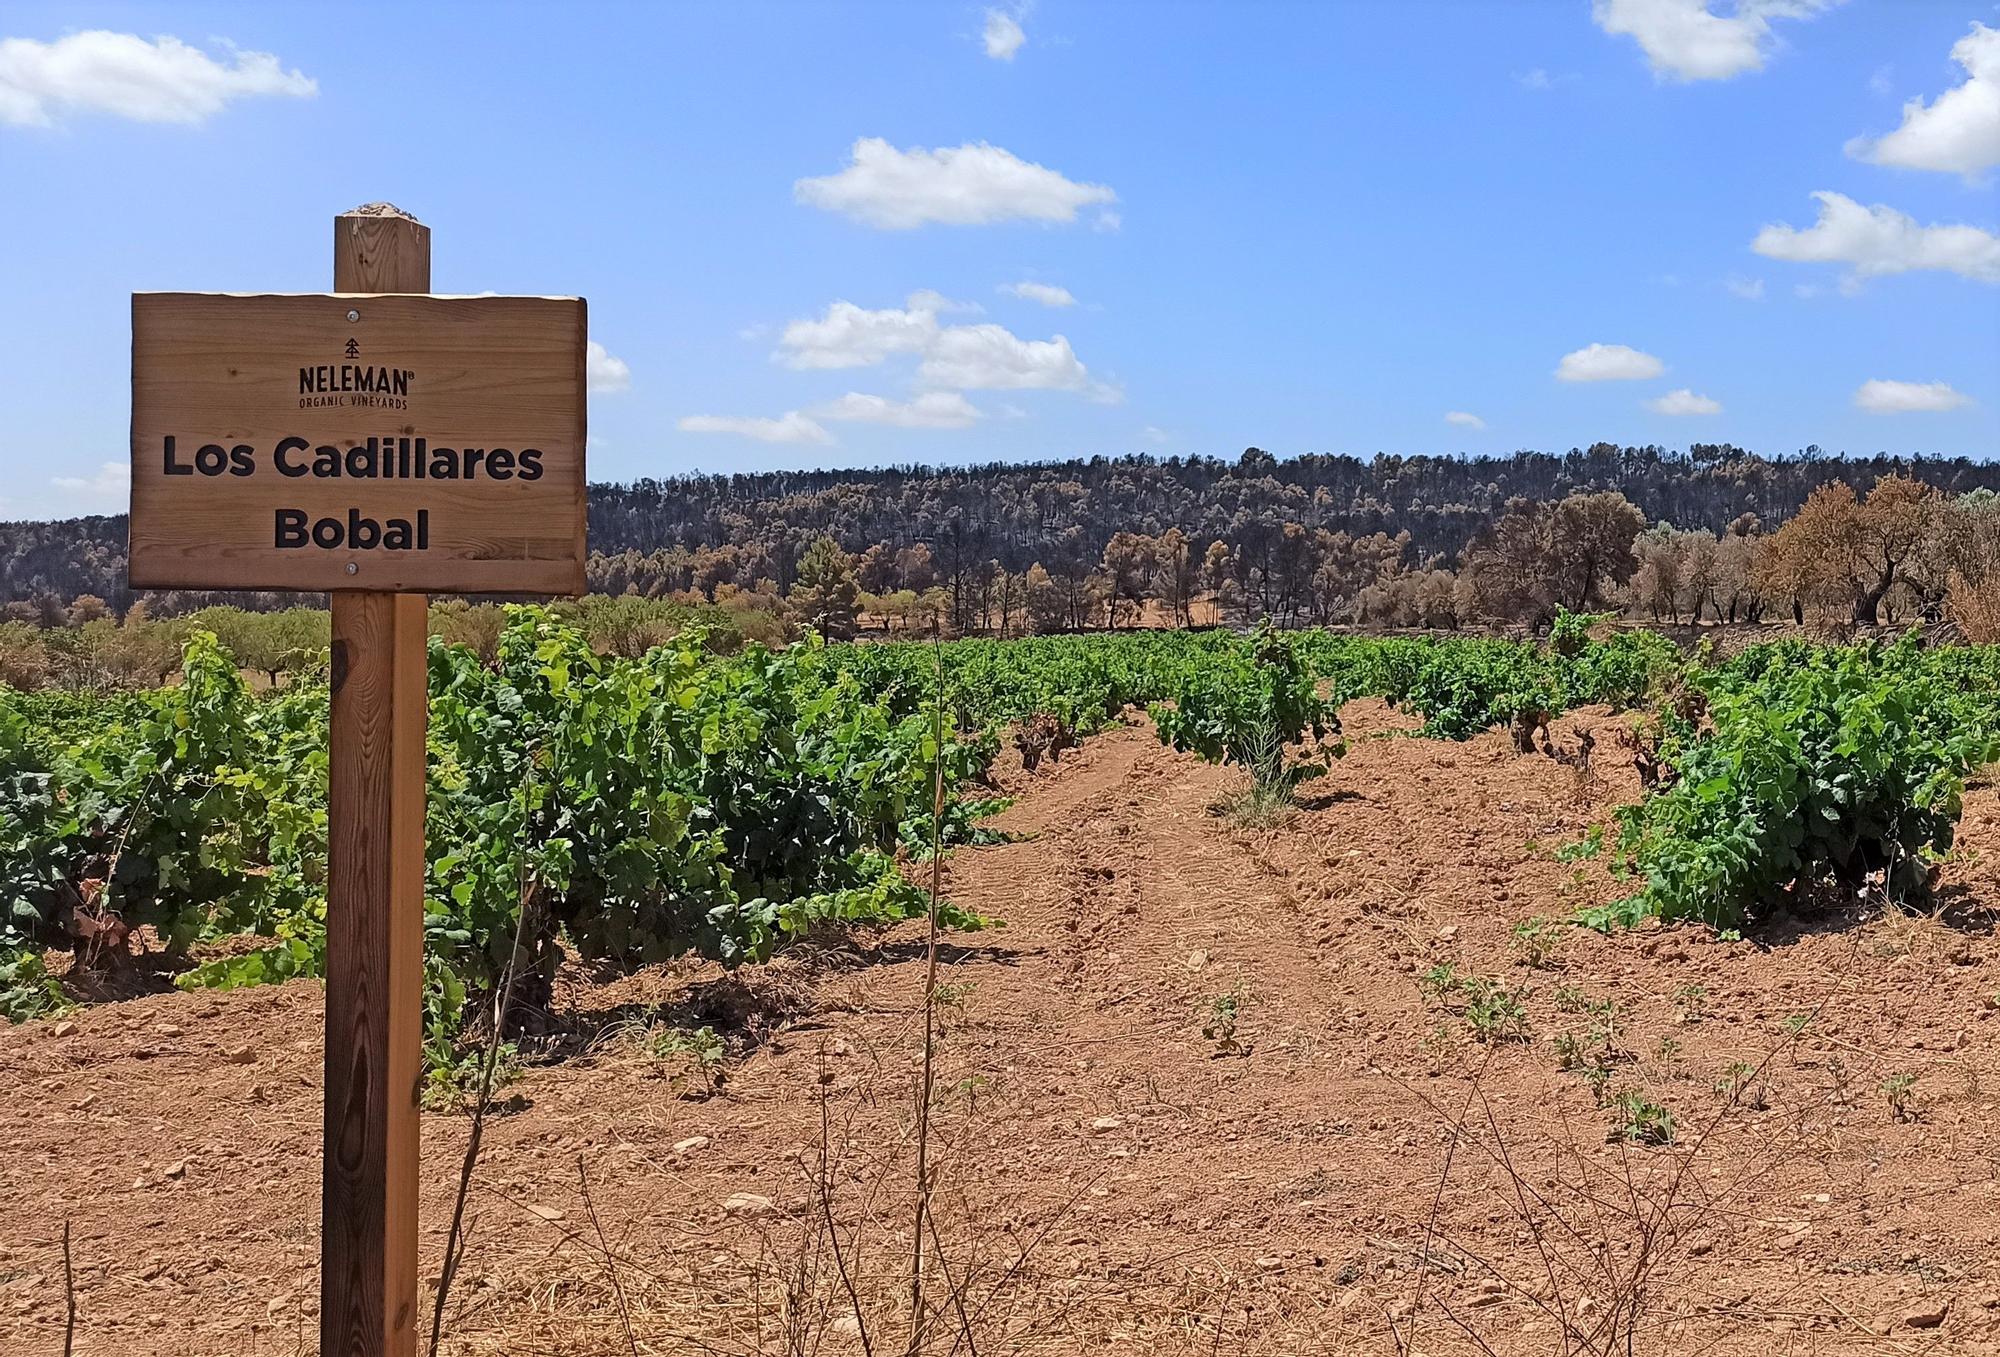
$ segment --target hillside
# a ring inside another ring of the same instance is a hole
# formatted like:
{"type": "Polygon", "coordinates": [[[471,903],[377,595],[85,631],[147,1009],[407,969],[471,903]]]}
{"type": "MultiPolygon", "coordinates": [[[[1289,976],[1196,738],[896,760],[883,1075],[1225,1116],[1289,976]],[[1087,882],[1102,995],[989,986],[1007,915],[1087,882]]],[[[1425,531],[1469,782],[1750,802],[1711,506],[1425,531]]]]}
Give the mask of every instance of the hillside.
{"type": "MultiPolygon", "coordinates": [[[[1360,536],[1407,533],[1414,557],[1453,559],[1515,499],[1554,500],[1575,492],[1617,491],[1637,505],[1647,521],[1719,532],[1748,513],[1767,525],[1791,516],[1818,484],[1844,479],[1864,493],[1883,474],[1906,473],[1952,494],[2000,486],[2000,465],[1963,458],[1831,457],[1812,447],[1796,455],[1765,457],[1726,445],[1695,445],[1686,453],[1602,443],[1560,454],[1525,452],[1502,458],[1307,455],[1283,460],[1253,448],[1236,460],[1135,456],[979,465],[701,475],[592,486],[589,501],[590,546],[598,557],[735,550],[752,575],[789,590],[798,561],[813,538],[829,534],[849,553],[927,543],[947,576],[971,561],[994,560],[1007,572],[1099,560],[1115,532],[1157,534],[1175,526],[1198,542],[1266,537],[1291,524],[1360,536]]],[[[121,612],[134,596],[124,585],[124,516],[102,515],[57,522],[0,522],[0,602],[93,594],[121,612]]],[[[278,597],[213,594],[169,599],[171,612],[218,600],[283,607],[278,597]]]]}

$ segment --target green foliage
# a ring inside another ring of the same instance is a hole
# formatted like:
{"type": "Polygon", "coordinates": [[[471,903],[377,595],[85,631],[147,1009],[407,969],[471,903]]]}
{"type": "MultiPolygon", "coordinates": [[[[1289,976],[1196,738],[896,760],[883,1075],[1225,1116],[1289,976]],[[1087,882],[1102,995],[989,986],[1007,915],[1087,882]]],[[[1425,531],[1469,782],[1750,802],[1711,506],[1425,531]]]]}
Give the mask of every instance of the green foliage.
{"type": "Polygon", "coordinates": [[[1571,925],[1565,922],[1541,917],[1534,917],[1515,924],[1510,933],[1510,945],[1522,964],[1532,969],[1548,968],[1556,964],[1563,943],[1571,925]]]}
{"type": "Polygon", "coordinates": [[[1292,638],[1265,628],[1253,635],[1247,647],[1212,656],[1209,664],[1184,671],[1172,692],[1172,704],[1155,706],[1152,713],[1162,743],[1195,753],[1211,763],[1231,763],[1249,770],[1255,787],[1263,793],[1287,795],[1301,782],[1324,773],[1328,761],[1345,753],[1344,743],[1318,744],[1339,728],[1337,715],[1317,691],[1317,681],[1292,638]],[[1305,758],[1287,762],[1284,750],[1311,732],[1317,748],[1305,758]]]}
{"type": "Polygon", "coordinates": [[[1649,1100],[1640,1092],[1628,1090],[1617,1093],[1611,1100],[1615,1121],[1607,1139],[1645,1146],[1671,1146],[1675,1137],[1675,1125],[1672,1113],[1665,1107],[1649,1100]]]}
{"type": "Polygon", "coordinates": [[[1521,985],[1508,986],[1493,977],[1461,976],[1448,964],[1440,964],[1418,978],[1419,987],[1428,1001],[1456,1009],[1480,1042],[1488,1044],[1529,1041],[1531,1033],[1525,1002],[1532,991],[1521,985]]]}
{"type": "MultiPolygon", "coordinates": [[[[864,690],[852,676],[823,674],[814,648],[717,657],[694,628],[634,659],[602,656],[548,609],[511,608],[490,667],[469,650],[432,641],[426,924],[430,1064],[441,1071],[464,1063],[455,1046],[467,1010],[485,1001],[509,960],[522,909],[524,997],[538,1003],[563,941],[584,956],[627,964],[694,954],[732,965],[759,960],[815,928],[885,923],[924,915],[929,901],[896,867],[899,852],[932,852],[932,779],[944,780],[943,846],[971,839],[974,819],[997,803],[959,796],[996,747],[989,733],[938,742],[928,720],[864,690]]],[[[13,1017],[41,1011],[57,994],[40,969],[40,948],[65,944],[80,913],[151,925],[178,952],[205,938],[254,933],[270,945],[198,965],[180,978],[183,986],[228,988],[320,972],[324,959],[327,691],[310,676],[258,697],[211,634],[192,634],[178,685],[137,695],[0,694],[0,1002],[13,1017]]],[[[946,903],[941,919],[955,928],[983,923],[946,903]]]]}
{"type": "Polygon", "coordinates": [[[1918,901],[1928,894],[1932,862],[1953,843],[1964,778],[2000,753],[1991,657],[1976,665],[1964,654],[1922,651],[1913,636],[1890,646],[1819,649],[1788,645],[1760,648],[1696,681],[1707,697],[1712,727],[1672,734],[1662,752],[1677,776],[1669,788],[1622,813],[1621,849],[1646,879],[1638,894],[1583,916],[1596,927],[1630,923],[1649,914],[1736,929],[1785,898],[1800,899],[1822,884],[1877,892],[1889,901],[1918,901]]]}
{"type": "Polygon", "coordinates": [[[1212,997],[1202,1029],[1202,1037],[1214,1044],[1214,1055],[1247,1055],[1249,1047],[1238,1037],[1239,1023],[1248,996],[1240,983],[1229,991],[1212,997]]]}
{"type": "Polygon", "coordinates": [[[1546,646],[1493,638],[1363,639],[1311,633],[1304,645],[1316,670],[1332,677],[1336,699],[1376,694],[1423,716],[1425,736],[1461,740],[1528,715],[1555,716],[1574,707],[1599,702],[1622,708],[1635,703],[1680,662],[1674,646],[1657,634],[1640,631],[1618,632],[1603,640],[1591,640],[1590,633],[1605,617],[1560,612],[1546,646]]]}

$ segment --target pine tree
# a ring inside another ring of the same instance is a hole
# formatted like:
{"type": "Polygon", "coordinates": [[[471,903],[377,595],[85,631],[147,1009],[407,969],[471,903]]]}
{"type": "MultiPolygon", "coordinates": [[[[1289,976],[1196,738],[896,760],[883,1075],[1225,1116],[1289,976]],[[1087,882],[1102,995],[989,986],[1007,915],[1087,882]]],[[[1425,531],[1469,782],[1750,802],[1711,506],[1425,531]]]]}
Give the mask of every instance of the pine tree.
{"type": "Polygon", "coordinates": [[[830,640],[849,640],[856,634],[859,609],[859,587],[852,562],[831,537],[821,536],[814,541],[798,562],[795,583],[789,599],[802,622],[830,640]]]}

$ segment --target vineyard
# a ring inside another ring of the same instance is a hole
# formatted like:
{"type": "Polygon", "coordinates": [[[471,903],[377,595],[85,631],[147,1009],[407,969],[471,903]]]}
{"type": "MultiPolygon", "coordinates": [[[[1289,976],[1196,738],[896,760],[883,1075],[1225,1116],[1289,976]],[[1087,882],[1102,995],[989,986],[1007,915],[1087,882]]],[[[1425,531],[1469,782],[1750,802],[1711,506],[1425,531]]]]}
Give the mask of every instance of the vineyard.
{"type": "MultiPolygon", "coordinates": [[[[1687,1047],[1767,1027],[1797,1079],[1815,1031],[1836,1032],[1837,1116],[1851,1116],[1845,1064],[1884,1017],[1835,1016],[1749,968],[1782,940],[1968,909],[1964,880],[1984,870],[1959,837],[2000,744],[2000,650],[1900,640],[1829,646],[1795,638],[1685,652],[1660,636],[1565,613],[1545,638],[1375,637],[1332,631],[1162,631],[925,643],[762,645],[695,625],[631,657],[595,651],[572,618],[518,606],[488,653],[432,640],[426,955],[427,1102],[449,1142],[488,1039],[542,1068],[518,1079],[553,1112],[562,1080],[587,1080],[604,1042],[629,1041],[678,1070],[671,1095],[641,1084],[593,1095],[647,1125],[657,1099],[699,1097],[701,1135],[762,1135],[730,1121],[726,1080],[758,1075],[801,1116],[835,1093],[872,1108],[871,1083],[826,1067],[861,1036],[790,1056],[700,1007],[669,1021],[660,975],[715,975],[761,994],[811,975],[901,974],[884,939],[929,914],[932,858],[946,866],[938,916],[969,979],[943,986],[955,1063],[940,1116],[1065,1115],[1097,1153],[1134,1114],[1077,1104],[1087,1060],[1035,1098],[1007,1082],[1052,1024],[1098,1043],[1135,993],[1152,1021],[1114,1062],[1120,1102],[1168,1124],[1261,1070],[1286,1143],[1331,1135],[1362,1150],[1438,1172],[1428,1137],[1451,1118],[1433,1101],[1411,1121],[1367,1121],[1351,1083],[1400,1050],[1407,1078],[1516,1079],[1521,1102],[1576,1105],[1623,1154],[1700,1155],[1730,1135],[1771,1144],[1780,1081],[1766,1049],[1715,1046],[1715,1076],[1689,1073],[1687,1047]],[[578,991],[655,996],[580,1019],[578,991]],[[1024,1015],[973,1017],[1018,986],[1024,1015]],[[1180,1071],[1181,1096],[1153,1090],[1158,1059],[1180,1071]],[[1678,960],[1641,994],[1629,974],[1678,960]],[[1657,1049],[1633,1035],[1640,1020],[1660,1026],[1657,1049]]],[[[47,1034],[146,1004],[173,1003],[172,1032],[227,1003],[295,1033],[288,999],[324,967],[327,679],[319,657],[263,687],[211,633],[193,631],[176,681],[148,691],[0,690],[0,1000],[24,1040],[11,1057],[72,1088],[47,1034]]],[[[1905,1061],[1880,1075],[1887,1125],[1921,1137],[1948,1102],[1905,1061]]],[[[1389,1219],[1442,1186],[1410,1179],[1393,1200],[1353,1186],[1355,1220],[1389,1219]]],[[[1373,1235],[1343,1287],[1382,1288],[1408,1276],[1373,1235]]],[[[538,1191],[533,1143],[499,1132],[513,1190],[538,1191]]],[[[1963,940],[1935,943],[1955,986],[1982,984],[1963,940]]],[[[845,991],[818,1000],[821,1023],[872,1011],[845,991]]],[[[1930,1044],[1977,1080],[1963,1031],[1930,1044]]],[[[278,1098],[265,1070],[283,1054],[258,1056],[252,1098],[278,1098]]],[[[1172,1173],[1211,1176],[1182,1144],[1172,1173]]],[[[1040,1120],[1021,1156],[1061,1133],[1040,1120]]],[[[24,1120],[8,1133],[35,1144],[43,1126],[24,1120]]],[[[1839,982],[1879,993],[1866,969],[1839,982]]]]}
{"type": "MultiPolygon", "coordinates": [[[[1564,614],[1546,641],[1364,638],[1332,633],[1158,632],[932,644],[749,646],[721,655],[698,628],[631,660],[593,654],[576,628],[539,609],[514,608],[491,665],[463,647],[433,642],[426,928],[435,1046],[443,1052],[514,954],[532,1007],[565,953],[635,966],[691,954],[731,966],[758,961],[822,925],[885,925],[923,915],[927,901],[898,863],[980,837],[979,820],[1005,804],[982,786],[1005,729],[1048,728],[1061,748],[1147,708],[1165,744],[1247,770],[1256,788],[1286,795],[1341,754],[1338,708],[1374,696],[1421,717],[1423,736],[1460,741],[1495,726],[1512,731],[1518,751],[1589,763],[1593,750],[1556,748],[1550,719],[1592,703],[1628,713],[1626,751],[1645,766],[1652,794],[1623,810],[1607,848],[1634,889],[1577,915],[1599,929],[1656,916],[1739,929],[1775,902],[1830,885],[1917,900],[1953,836],[1964,779],[2000,752],[2000,650],[1895,644],[1824,648],[1796,640],[1755,645],[1722,662],[1636,630],[1592,638],[1592,617],[1564,614]]],[[[316,974],[324,960],[327,688],[314,670],[259,696],[212,634],[194,633],[177,683],[147,693],[0,693],[0,905],[0,1011],[19,1021],[66,1003],[43,954],[67,947],[83,967],[118,963],[135,929],[148,929],[189,988],[227,988],[316,974]],[[207,943],[259,939],[204,960],[207,943]]],[[[969,930],[991,923],[946,905],[942,922],[969,930]]]]}

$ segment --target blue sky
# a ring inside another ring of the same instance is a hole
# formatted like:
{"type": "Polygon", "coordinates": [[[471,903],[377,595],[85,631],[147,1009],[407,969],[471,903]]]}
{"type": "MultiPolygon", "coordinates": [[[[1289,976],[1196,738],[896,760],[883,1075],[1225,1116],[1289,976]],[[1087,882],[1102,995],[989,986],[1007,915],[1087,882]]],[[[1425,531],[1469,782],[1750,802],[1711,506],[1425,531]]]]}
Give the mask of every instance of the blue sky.
{"type": "Polygon", "coordinates": [[[393,200],[434,227],[436,290],[582,294],[603,356],[591,404],[593,480],[678,472],[1148,453],[1500,453],[1611,441],[1992,456],[2000,443],[2000,12],[1989,0],[1353,0],[1339,4],[815,4],[478,6],[15,3],[0,14],[0,243],[9,262],[0,355],[0,517],[55,516],[123,508],[131,290],[312,290],[328,286],[330,216],[369,199],[393,200]]]}

